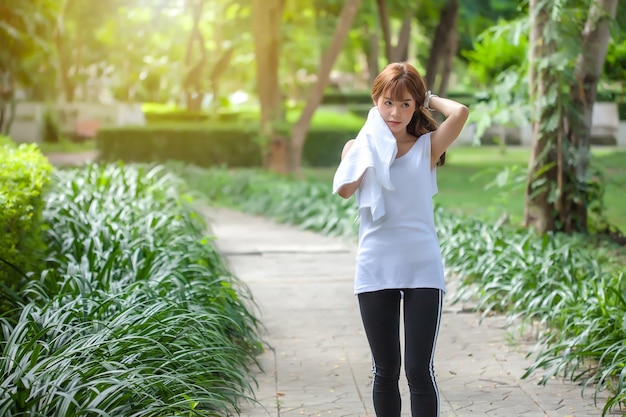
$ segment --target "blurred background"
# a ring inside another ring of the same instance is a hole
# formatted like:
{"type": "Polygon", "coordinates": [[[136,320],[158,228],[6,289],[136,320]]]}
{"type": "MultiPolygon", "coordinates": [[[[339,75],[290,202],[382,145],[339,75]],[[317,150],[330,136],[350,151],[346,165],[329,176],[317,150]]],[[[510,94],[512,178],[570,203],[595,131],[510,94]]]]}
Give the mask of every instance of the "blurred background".
{"type": "MultiPolygon", "coordinates": [[[[37,142],[47,155],[81,153],[83,160],[157,162],[175,160],[199,166],[262,167],[281,174],[313,175],[329,181],[345,141],[356,135],[371,104],[369,87],[374,76],[389,62],[405,60],[417,66],[433,92],[462,102],[471,108],[471,118],[456,144],[469,150],[449,154],[450,165],[466,163],[480,164],[449,177],[458,193],[466,189],[458,180],[476,176],[478,191],[494,182],[510,189],[515,181],[519,198],[513,198],[508,211],[520,217],[526,161],[539,152],[532,147],[540,135],[532,123],[548,126],[547,136],[557,138],[565,125],[576,126],[571,117],[589,113],[588,126],[568,132],[567,141],[575,144],[577,131],[585,138],[580,145],[621,164],[613,151],[626,148],[626,30],[626,8],[612,1],[614,9],[598,44],[589,46],[588,28],[594,17],[593,2],[489,0],[462,2],[455,0],[112,0],[101,2],[86,0],[5,0],[0,8],[0,132],[16,142],[37,142]],[[584,57],[598,67],[585,78],[594,81],[581,86],[580,59],[584,57]],[[561,108],[574,116],[561,115],[563,126],[550,122],[561,108]],[[517,165],[499,176],[492,170],[517,165]],[[540,87],[530,79],[539,72],[540,87]],[[538,104],[543,112],[532,114],[538,104]]],[[[609,189],[621,187],[621,171],[607,180],[609,189]]],[[[609,205],[610,218],[622,218],[618,203],[609,205]]],[[[569,156],[571,171],[582,165],[579,157],[569,156]]]]}

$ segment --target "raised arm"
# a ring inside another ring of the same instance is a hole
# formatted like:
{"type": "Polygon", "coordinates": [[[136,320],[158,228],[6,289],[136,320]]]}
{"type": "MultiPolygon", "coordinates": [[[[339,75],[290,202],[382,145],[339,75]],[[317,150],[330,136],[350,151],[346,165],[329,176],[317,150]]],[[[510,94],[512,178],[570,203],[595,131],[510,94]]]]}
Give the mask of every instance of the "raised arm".
{"type": "Polygon", "coordinates": [[[437,111],[444,115],[445,119],[441,124],[431,135],[431,167],[434,167],[441,156],[447,149],[457,138],[460,134],[469,116],[469,110],[465,105],[449,99],[436,96],[431,96],[428,105],[430,109],[437,111]]]}

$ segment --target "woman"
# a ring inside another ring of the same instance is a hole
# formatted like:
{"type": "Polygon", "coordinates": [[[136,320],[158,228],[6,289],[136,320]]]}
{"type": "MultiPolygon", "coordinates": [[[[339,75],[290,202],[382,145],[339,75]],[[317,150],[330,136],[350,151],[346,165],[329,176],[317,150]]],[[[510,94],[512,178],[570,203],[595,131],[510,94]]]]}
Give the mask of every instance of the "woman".
{"type": "MultiPolygon", "coordinates": [[[[428,91],[424,80],[414,67],[406,63],[394,63],[387,66],[374,80],[372,89],[375,117],[382,118],[393,147],[393,156],[387,168],[391,187],[378,187],[384,210],[382,216],[373,216],[359,196],[366,182],[381,172],[358,168],[358,177],[348,180],[335,178],[335,192],[347,200],[356,192],[360,218],[358,251],[356,261],[355,288],[364,327],[372,355],[373,369],[373,403],[377,417],[399,417],[401,412],[399,381],[401,362],[400,335],[400,305],[403,298],[405,337],[405,370],[410,392],[412,417],[439,417],[439,396],[433,369],[434,351],[440,322],[445,284],[441,253],[435,227],[432,197],[437,191],[436,168],[445,162],[445,152],[459,135],[468,117],[468,108],[460,103],[433,95],[428,91]],[[431,110],[445,115],[445,120],[438,126],[431,114],[431,110]]],[[[342,164],[352,164],[352,170],[363,157],[363,145],[357,152],[354,139],[346,143],[342,152],[342,164]]],[[[374,137],[369,153],[380,144],[381,137],[374,137]]],[[[380,170],[375,163],[366,162],[365,166],[380,170]]]]}

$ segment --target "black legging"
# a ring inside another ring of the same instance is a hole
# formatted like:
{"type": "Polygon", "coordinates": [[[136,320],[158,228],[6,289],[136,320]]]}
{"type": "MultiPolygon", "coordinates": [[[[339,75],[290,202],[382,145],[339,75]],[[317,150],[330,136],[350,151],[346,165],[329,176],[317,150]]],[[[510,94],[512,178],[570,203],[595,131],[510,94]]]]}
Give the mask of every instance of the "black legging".
{"type": "MultiPolygon", "coordinates": [[[[435,379],[433,367],[434,352],[440,321],[443,295],[441,290],[428,288],[402,290],[404,294],[405,360],[405,370],[410,392],[411,412],[412,417],[439,417],[439,395],[435,379]]],[[[399,417],[401,413],[401,399],[398,385],[401,365],[400,340],[399,334],[401,290],[382,290],[373,292],[362,293],[358,295],[360,309],[366,335],[371,349],[373,364],[373,399],[375,412],[378,417],[399,417]]]]}

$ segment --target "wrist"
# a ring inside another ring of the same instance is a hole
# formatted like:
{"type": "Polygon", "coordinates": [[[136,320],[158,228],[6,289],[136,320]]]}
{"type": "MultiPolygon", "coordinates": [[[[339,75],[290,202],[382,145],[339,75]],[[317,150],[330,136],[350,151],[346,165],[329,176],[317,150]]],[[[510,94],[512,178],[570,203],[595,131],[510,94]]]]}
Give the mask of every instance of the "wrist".
{"type": "Polygon", "coordinates": [[[438,95],[434,94],[433,95],[429,89],[426,94],[426,95],[423,106],[428,110],[430,111],[434,111],[434,109],[430,107],[430,102],[433,97],[439,97],[438,95]]]}

